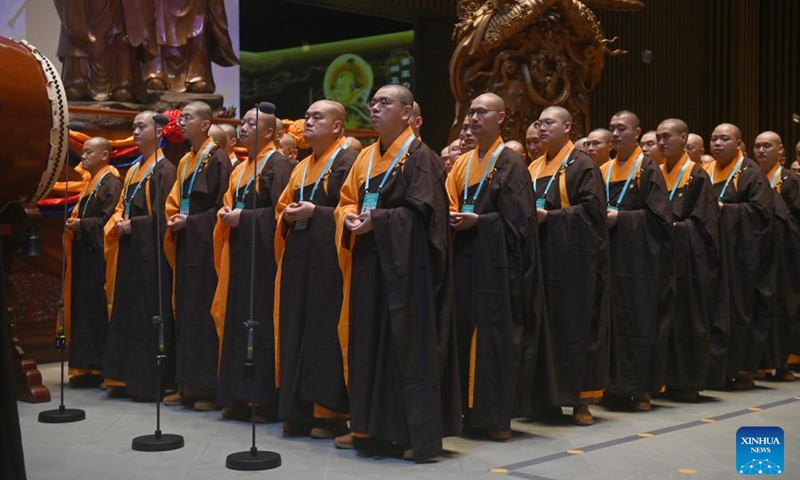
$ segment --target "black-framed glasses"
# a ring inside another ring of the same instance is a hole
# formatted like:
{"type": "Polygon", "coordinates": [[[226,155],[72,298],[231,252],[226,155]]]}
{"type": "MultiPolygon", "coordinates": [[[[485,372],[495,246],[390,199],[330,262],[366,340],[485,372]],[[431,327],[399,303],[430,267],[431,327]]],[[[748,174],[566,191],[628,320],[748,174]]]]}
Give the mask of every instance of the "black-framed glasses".
{"type": "Polygon", "coordinates": [[[550,118],[543,120],[538,120],[533,123],[533,127],[538,130],[544,129],[548,129],[550,128],[558,122],[557,120],[550,118]]]}
{"type": "Polygon", "coordinates": [[[498,112],[502,110],[496,110],[481,108],[470,108],[467,112],[466,117],[470,118],[474,116],[482,117],[486,116],[489,112],[498,112]]]}
{"type": "Polygon", "coordinates": [[[389,106],[392,102],[398,102],[404,105],[408,105],[408,104],[400,100],[387,97],[375,97],[368,101],[368,106],[373,109],[375,106],[379,106],[382,108],[389,106]]]}

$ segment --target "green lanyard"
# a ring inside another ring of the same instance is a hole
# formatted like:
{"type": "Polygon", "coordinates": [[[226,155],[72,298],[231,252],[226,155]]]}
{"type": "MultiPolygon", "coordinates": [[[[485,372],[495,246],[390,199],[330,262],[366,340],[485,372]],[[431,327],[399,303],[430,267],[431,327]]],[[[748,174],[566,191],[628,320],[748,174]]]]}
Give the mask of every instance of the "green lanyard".
{"type": "MultiPolygon", "coordinates": [[[[153,165],[148,170],[143,177],[137,184],[132,195],[128,198],[128,192],[130,183],[126,184],[123,198],[124,200],[124,210],[123,214],[125,219],[128,219],[130,214],[130,204],[137,194],[141,186],[149,177],[151,173],[160,161],[164,159],[162,155],[161,157],[157,157],[153,165]]],[[[141,155],[133,168],[130,178],[132,179],[140,166],[143,157],[141,155]]]]}
{"type": "Polygon", "coordinates": [[[680,171],[679,176],[676,181],[671,191],[670,190],[669,200],[672,201],[674,197],[675,193],[678,188],[687,169],[690,164],[690,160],[687,159],[680,171]]]}
{"type": "Polygon", "coordinates": [[[265,154],[265,155],[254,171],[252,177],[246,185],[244,190],[242,193],[238,193],[241,189],[241,180],[247,167],[242,168],[242,172],[241,172],[237,182],[237,208],[243,208],[245,198],[249,190],[250,186],[253,182],[257,173],[260,173],[267,161],[268,161],[277,149],[273,148],[265,154]]]}
{"type": "MultiPolygon", "coordinates": [[[[313,187],[308,201],[313,201],[314,196],[320,182],[324,177],[330,168],[335,158],[344,147],[340,146],[328,159],[325,166],[320,174],[313,187]]],[[[304,201],[304,192],[306,177],[310,167],[311,161],[309,160],[303,173],[301,183],[299,195],[300,197],[300,201],[304,201]]]]}
{"type": "MultiPolygon", "coordinates": [[[[186,198],[190,197],[193,190],[196,178],[199,168],[203,163],[210,149],[216,144],[212,141],[205,149],[202,153],[195,167],[189,186],[187,193],[185,195],[181,194],[181,198],[186,198]]],[[[187,161],[184,166],[182,177],[181,186],[185,183],[189,162],[187,161]]]]}
{"type": "MultiPolygon", "coordinates": [[[[545,198],[547,195],[551,187],[554,180],[558,175],[562,168],[563,168],[567,161],[574,151],[574,147],[568,155],[567,154],[556,172],[551,177],[549,181],[541,198],[545,198]]],[[[539,174],[546,162],[546,158],[539,167],[535,175],[533,182],[533,188],[535,194],[537,191],[536,182],[537,184],[539,174]]]]}
{"type": "MultiPolygon", "coordinates": [[[[96,192],[100,187],[104,178],[111,172],[107,171],[98,181],[86,200],[80,216],[81,218],[85,217],[86,211],[91,200],[96,192]]],[[[87,186],[86,188],[88,188],[88,184],[87,186]]],[[[81,195],[83,195],[83,191],[81,195]]]]}
{"type": "MultiPolygon", "coordinates": [[[[486,167],[480,182],[472,198],[471,204],[474,204],[478,197],[481,191],[485,181],[491,168],[496,162],[496,158],[505,146],[505,142],[501,142],[499,146],[494,151],[486,167]]],[[[473,151],[469,159],[466,169],[465,182],[463,194],[463,203],[468,204],[468,197],[469,179],[471,168],[471,164],[475,156],[475,152],[473,151]]]]}
{"type": "MultiPolygon", "coordinates": [[[[721,202],[724,195],[732,179],[739,169],[744,160],[744,156],[742,156],[728,177],[718,198],[720,202],[721,202]]],[[[714,183],[715,171],[716,167],[711,171],[711,180],[712,186],[714,183]]]]}
{"type": "MultiPolygon", "coordinates": [[[[400,159],[407,151],[411,143],[416,137],[413,132],[401,148],[393,160],[389,168],[385,173],[378,187],[378,193],[382,189],[400,159]]],[[[380,149],[377,144],[372,152],[368,166],[368,169],[366,173],[365,192],[369,192],[369,184],[372,166],[376,151],[380,149]]]]}
{"type": "Polygon", "coordinates": [[[606,188],[606,194],[608,205],[618,208],[621,204],[624,197],[627,192],[628,188],[633,177],[640,167],[643,159],[644,154],[642,152],[638,157],[634,166],[630,173],[616,202],[616,205],[612,205],[610,201],[610,181],[612,176],[614,164],[618,161],[615,160],[610,163],[608,173],[605,184],[606,188]]]}

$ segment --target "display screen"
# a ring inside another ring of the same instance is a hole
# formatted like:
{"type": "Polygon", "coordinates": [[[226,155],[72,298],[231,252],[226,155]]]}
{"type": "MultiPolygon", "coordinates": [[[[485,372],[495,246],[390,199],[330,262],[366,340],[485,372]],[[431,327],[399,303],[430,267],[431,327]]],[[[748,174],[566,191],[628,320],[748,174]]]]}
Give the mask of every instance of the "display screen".
{"type": "Polygon", "coordinates": [[[370,121],[367,103],[376,89],[388,83],[402,84],[412,89],[414,85],[413,30],[301,46],[262,52],[241,51],[241,99],[243,112],[250,106],[265,100],[276,103],[278,117],[292,119],[303,118],[307,107],[315,101],[324,99],[335,100],[345,106],[347,113],[345,128],[354,129],[370,129],[370,121]]]}

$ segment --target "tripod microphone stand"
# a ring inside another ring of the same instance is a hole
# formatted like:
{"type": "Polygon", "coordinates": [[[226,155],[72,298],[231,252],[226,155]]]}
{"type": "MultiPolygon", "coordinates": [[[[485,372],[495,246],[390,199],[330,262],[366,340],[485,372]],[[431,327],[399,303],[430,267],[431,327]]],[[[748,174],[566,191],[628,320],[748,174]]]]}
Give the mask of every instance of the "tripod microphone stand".
{"type": "MultiPolygon", "coordinates": [[[[161,265],[162,261],[162,239],[160,225],[160,219],[156,216],[156,223],[157,263],[159,313],[152,318],[153,323],[158,325],[158,352],[156,356],[157,365],[156,376],[156,429],[154,434],[140,436],[133,439],[132,444],[132,450],[154,452],[167,451],[182,448],[184,444],[184,439],[181,435],[173,434],[163,434],[160,429],[161,379],[161,369],[163,360],[166,356],[163,310],[162,273],[161,265]]],[[[154,148],[155,163],[159,161],[157,154],[158,150],[158,139],[155,131],[159,125],[164,126],[170,121],[166,116],[159,114],[153,116],[154,124],[154,148]]],[[[160,185],[155,187],[155,202],[156,208],[160,208],[159,195],[160,185]]],[[[143,181],[150,181],[146,177],[143,181]]]]}
{"type": "MultiPolygon", "coordinates": [[[[84,420],[86,418],[85,411],[81,409],[67,409],[64,404],[64,369],[66,344],[65,325],[65,308],[64,287],[66,272],[66,249],[62,247],[61,286],[61,297],[57,304],[59,311],[57,335],[55,341],[55,347],[59,350],[60,360],[60,404],[58,409],[47,410],[39,413],[38,417],[38,421],[42,423],[70,423],[84,420]]],[[[66,234],[67,226],[67,199],[69,192],[68,186],[70,165],[69,160],[69,153],[67,153],[65,169],[64,216],[64,234],[66,234]]],[[[77,126],[70,125],[71,129],[80,130],[77,126]]],[[[79,208],[78,204],[73,208],[79,208]]]]}
{"type": "MultiPolygon", "coordinates": [[[[258,450],[256,443],[256,429],[255,416],[256,412],[253,353],[254,347],[254,327],[259,324],[254,320],[254,298],[256,222],[256,213],[252,211],[250,293],[250,318],[243,324],[248,330],[246,357],[244,365],[244,378],[250,381],[253,389],[253,398],[251,404],[251,420],[252,442],[249,450],[233,453],[227,456],[225,465],[228,469],[244,471],[256,471],[272,469],[281,466],[281,456],[276,452],[258,450]]],[[[268,102],[262,102],[256,105],[256,120],[255,137],[256,153],[254,161],[252,200],[252,209],[256,209],[256,189],[258,162],[259,123],[258,116],[260,111],[266,114],[273,114],[276,106],[268,102]]]]}

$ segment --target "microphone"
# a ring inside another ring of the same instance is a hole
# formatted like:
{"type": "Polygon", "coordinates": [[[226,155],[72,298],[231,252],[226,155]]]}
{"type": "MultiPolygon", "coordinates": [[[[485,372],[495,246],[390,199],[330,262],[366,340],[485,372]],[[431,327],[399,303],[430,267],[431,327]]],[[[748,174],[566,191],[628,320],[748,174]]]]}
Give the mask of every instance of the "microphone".
{"type": "Polygon", "coordinates": [[[153,118],[154,122],[158,125],[165,126],[169,123],[169,118],[166,116],[162,114],[157,114],[153,116],[153,118]]]}
{"type": "Polygon", "coordinates": [[[261,102],[257,104],[257,107],[259,111],[265,114],[272,114],[276,111],[276,107],[273,103],[269,102],[261,102]]]}

